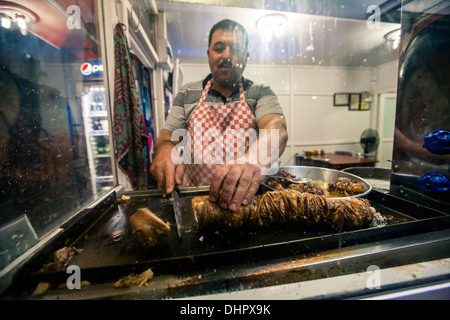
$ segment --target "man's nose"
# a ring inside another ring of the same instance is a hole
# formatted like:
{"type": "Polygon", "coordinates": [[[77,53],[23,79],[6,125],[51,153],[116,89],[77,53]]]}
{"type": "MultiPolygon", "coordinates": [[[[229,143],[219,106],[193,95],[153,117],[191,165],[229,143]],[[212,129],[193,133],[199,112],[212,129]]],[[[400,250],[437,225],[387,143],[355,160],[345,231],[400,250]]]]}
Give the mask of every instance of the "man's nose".
{"type": "Polygon", "coordinates": [[[222,57],[222,58],[227,59],[227,58],[231,58],[232,53],[231,52],[231,48],[228,46],[226,46],[223,52],[222,57]]]}

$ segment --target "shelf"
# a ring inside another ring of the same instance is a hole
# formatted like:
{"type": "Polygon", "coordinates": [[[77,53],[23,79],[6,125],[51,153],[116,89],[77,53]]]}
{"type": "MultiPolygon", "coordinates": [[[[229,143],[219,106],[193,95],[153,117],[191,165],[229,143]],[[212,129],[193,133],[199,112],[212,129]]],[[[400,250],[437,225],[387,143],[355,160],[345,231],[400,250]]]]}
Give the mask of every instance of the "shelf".
{"type": "Polygon", "coordinates": [[[94,154],[94,158],[98,159],[99,158],[110,158],[111,156],[112,155],[108,153],[106,154],[94,154]]]}
{"type": "Polygon", "coordinates": [[[114,180],[113,181],[113,176],[97,176],[95,180],[97,182],[95,183],[100,183],[113,182],[114,180]]]}
{"type": "Polygon", "coordinates": [[[89,136],[109,136],[109,131],[107,130],[94,130],[89,132],[89,136]]]}
{"type": "Polygon", "coordinates": [[[86,115],[91,118],[92,117],[106,117],[107,115],[107,111],[91,111],[86,115]]]}

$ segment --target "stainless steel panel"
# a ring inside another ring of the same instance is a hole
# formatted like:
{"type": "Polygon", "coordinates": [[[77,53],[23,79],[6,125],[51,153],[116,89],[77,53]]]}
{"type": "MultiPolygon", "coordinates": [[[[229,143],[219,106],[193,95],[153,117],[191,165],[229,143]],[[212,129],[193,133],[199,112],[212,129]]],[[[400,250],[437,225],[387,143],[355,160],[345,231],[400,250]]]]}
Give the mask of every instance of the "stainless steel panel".
{"type": "Polygon", "coordinates": [[[357,167],[349,167],[351,168],[346,168],[342,170],[342,171],[354,174],[364,179],[371,184],[372,188],[377,190],[381,192],[389,192],[390,187],[391,170],[386,168],[357,167]]]}

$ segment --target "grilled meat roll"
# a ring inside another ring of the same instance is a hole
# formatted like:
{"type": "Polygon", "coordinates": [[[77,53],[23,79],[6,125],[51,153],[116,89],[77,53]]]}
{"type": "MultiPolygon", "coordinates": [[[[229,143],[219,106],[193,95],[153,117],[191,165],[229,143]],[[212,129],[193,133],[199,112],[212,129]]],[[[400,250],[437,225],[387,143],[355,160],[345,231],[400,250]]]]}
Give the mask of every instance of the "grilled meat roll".
{"type": "Polygon", "coordinates": [[[197,224],[198,230],[210,229],[214,230],[226,228],[263,227],[280,224],[323,225],[330,225],[338,229],[352,229],[366,227],[373,222],[381,222],[383,218],[370,204],[368,200],[360,198],[338,199],[330,199],[323,196],[305,193],[292,189],[284,189],[279,191],[271,191],[261,195],[257,195],[247,206],[242,206],[235,212],[223,209],[214,203],[210,202],[208,196],[195,197],[192,201],[193,210],[197,224]]]}

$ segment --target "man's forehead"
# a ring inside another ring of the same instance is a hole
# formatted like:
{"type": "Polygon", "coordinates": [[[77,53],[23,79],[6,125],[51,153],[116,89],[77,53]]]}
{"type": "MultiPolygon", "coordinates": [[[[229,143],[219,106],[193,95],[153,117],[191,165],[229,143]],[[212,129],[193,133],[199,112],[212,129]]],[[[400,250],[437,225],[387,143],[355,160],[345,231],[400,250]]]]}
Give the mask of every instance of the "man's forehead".
{"type": "Polygon", "coordinates": [[[231,28],[220,29],[216,29],[213,34],[212,37],[212,39],[219,38],[221,38],[225,36],[229,37],[231,36],[237,40],[239,41],[243,41],[244,40],[244,36],[243,31],[236,27],[234,28],[229,27],[231,28]]]}

